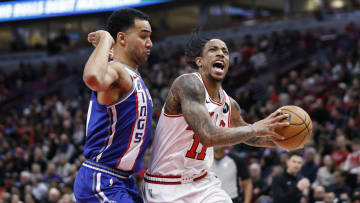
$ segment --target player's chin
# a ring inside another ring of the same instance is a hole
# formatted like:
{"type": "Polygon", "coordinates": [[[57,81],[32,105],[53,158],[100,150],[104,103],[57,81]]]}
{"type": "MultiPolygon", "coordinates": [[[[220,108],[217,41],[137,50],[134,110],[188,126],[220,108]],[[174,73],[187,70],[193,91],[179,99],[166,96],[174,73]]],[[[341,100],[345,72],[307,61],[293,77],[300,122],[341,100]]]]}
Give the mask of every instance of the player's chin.
{"type": "Polygon", "coordinates": [[[211,77],[216,81],[222,82],[224,80],[225,76],[223,75],[221,75],[213,73],[212,75],[211,73],[211,77]]]}

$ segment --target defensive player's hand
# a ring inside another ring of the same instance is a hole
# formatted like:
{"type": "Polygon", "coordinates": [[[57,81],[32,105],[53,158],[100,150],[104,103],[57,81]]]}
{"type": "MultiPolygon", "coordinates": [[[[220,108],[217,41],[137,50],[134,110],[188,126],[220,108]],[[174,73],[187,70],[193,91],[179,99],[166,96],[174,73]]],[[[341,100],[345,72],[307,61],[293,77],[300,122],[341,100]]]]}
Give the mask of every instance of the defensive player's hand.
{"type": "Polygon", "coordinates": [[[289,122],[280,122],[285,119],[290,115],[286,114],[281,114],[280,110],[277,110],[264,119],[256,122],[251,126],[253,127],[255,132],[255,136],[261,136],[261,137],[265,136],[269,136],[272,138],[281,140],[285,138],[274,131],[277,127],[278,128],[289,126],[289,122]]]}
{"type": "Polygon", "coordinates": [[[109,40],[112,45],[114,45],[115,42],[113,38],[110,34],[109,32],[102,30],[97,30],[99,31],[89,33],[88,36],[88,42],[90,42],[95,48],[99,44],[100,40],[109,40]]]}

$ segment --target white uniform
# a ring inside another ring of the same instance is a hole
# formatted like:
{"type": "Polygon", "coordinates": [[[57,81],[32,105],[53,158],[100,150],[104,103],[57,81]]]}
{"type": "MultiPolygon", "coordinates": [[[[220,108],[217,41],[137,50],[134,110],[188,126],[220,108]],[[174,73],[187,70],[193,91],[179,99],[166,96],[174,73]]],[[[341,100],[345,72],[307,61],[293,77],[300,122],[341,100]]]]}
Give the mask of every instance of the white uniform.
{"type": "MultiPolygon", "coordinates": [[[[145,175],[143,187],[143,195],[146,202],[227,202],[231,202],[230,197],[221,188],[220,180],[213,175],[209,170],[212,165],[214,157],[212,147],[207,148],[202,146],[198,139],[191,128],[185,120],[183,114],[166,114],[163,109],[156,129],[153,143],[151,149],[151,155],[149,167],[145,175]]],[[[216,126],[226,127],[230,127],[231,111],[231,105],[229,96],[221,88],[220,93],[221,103],[212,100],[209,95],[204,85],[206,96],[205,104],[216,126]]],[[[204,84],[202,79],[199,73],[191,73],[198,77],[200,81],[204,84]]]]}

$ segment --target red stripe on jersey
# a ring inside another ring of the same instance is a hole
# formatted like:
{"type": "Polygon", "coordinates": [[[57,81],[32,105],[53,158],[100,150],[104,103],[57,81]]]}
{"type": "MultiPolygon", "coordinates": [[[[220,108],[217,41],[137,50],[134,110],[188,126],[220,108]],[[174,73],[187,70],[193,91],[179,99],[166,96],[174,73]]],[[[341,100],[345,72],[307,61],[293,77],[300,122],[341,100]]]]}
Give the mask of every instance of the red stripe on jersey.
{"type": "Polygon", "coordinates": [[[165,115],[163,116],[170,117],[179,117],[183,116],[183,114],[177,113],[164,113],[166,112],[162,113],[165,115]]]}
{"type": "Polygon", "coordinates": [[[199,177],[193,179],[193,181],[197,181],[205,177],[208,173],[206,172],[205,174],[199,177]]]}
{"type": "Polygon", "coordinates": [[[169,185],[178,185],[183,183],[180,182],[167,182],[155,181],[149,180],[145,178],[144,177],[144,181],[148,183],[156,184],[169,185]]]}
{"type": "Polygon", "coordinates": [[[168,175],[164,176],[162,175],[158,175],[146,173],[146,175],[150,176],[150,177],[165,178],[181,178],[181,175],[168,175]]]}

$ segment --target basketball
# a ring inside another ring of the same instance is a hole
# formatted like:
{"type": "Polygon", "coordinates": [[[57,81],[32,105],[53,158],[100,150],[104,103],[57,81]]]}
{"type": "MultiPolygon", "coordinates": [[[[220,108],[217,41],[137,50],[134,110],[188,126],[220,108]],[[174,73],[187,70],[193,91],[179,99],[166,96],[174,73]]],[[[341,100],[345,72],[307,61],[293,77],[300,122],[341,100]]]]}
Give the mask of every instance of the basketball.
{"type": "Polygon", "coordinates": [[[286,127],[278,128],[274,131],[285,138],[284,140],[274,139],[273,140],[278,147],[288,150],[288,151],[296,149],[302,148],[306,142],[308,142],[312,133],[312,121],[310,117],[306,111],[301,108],[297,106],[284,106],[280,108],[282,114],[289,114],[289,117],[282,122],[289,121],[290,125],[286,127]]]}

